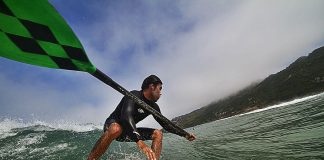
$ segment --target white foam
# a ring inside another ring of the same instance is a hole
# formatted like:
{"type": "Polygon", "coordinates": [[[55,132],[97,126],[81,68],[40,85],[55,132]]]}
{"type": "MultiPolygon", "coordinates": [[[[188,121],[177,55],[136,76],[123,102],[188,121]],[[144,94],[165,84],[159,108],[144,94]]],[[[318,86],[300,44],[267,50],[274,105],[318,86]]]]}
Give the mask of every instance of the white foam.
{"type": "Polygon", "coordinates": [[[45,124],[45,126],[49,126],[49,127],[61,130],[66,130],[78,132],[86,132],[98,129],[102,129],[102,125],[96,125],[91,123],[87,124],[79,124],[75,122],[73,122],[60,120],[49,124],[45,124]]]}
{"type": "Polygon", "coordinates": [[[33,144],[38,144],[42,142],[43,138],[47,137],[44,135],[46,134],[30,134],[28,135],[22,139],[21,138],[18,142],[18,145],[25,146],[27,146],[33,144]]]}
{"type": "Polygon", "coordinates": [[[41,143],[46,136],[44,135],[46,134],[31,134],[26,136],[23,138],[18,140],[20,141],[17,142],[17,146],[16,144],[14,148],[14,153],[20,153],[25,152],[28,148],[29,150],[28,146],[33,144],[37,144],[41,143]]]}
{"type": "Polygon", "coordinates": [[[0,122],[0,139],[7,138],[5,137],[15,136],[17,133],[12,132],[11,130],[15,128],[19,128],[24,126],[24,124],[20,121],[22,120],[14,120],[6,118],[1,121],[0,122]]]}
{"type": "Polygon", "coordinates": [[[36,131],[42,131],[65,130],[77,132],[86,132],[98,129],[102,129],[102,125],[88,124],[79,124],[75,122],[60,120],[55,121],[50,123],[38,120],[28,121],[30,122],[24,122],[23,120],[19,119],[3,118],[5,119],[0,119],[0,139],[2,139],[10,136],[14,136],[18,133],[16,133],[12,129],[29,127],[34,127],[36,128],[32,128],[36,131]]]}
{"type": "Polygon", "coordinates": [[[45,148],[46,151],[47,149],[47,152],[52,153],[54,153],[58,151],[65,150],[69,148],[69,144],[67,143],[60,143],[62,144],[57,144],[57,145],[45,148]]]}
{"type": "Polygon", "coordinates": [[[145,157],[144,154],[145,153],[136,152],[132,153],[128,153],[125,151],[123,152],[113,152],[113,154],[108,155],[108,157],[106,158],[111,159],[120,159],[120,157],[123,157],[124,160],[141,160],[145,157]]]}
{"type": "Polygon", "coordinates": [[[256,113],[272,109],[284,106],[286,106],[294,104],[308,100],[319,96],[324,95],[324,93],[321,93],[321,94],[309,96],[307,97],[296,99],[293,100],[288,102],[284,102],[279,104],[267,107],[260,109],[259,109],[246,113],[240,115],[252,114],[250,113],[256,113]]]}
{"type": "Polygon", "coordinates": [[[107,157],[106,157],[102,159],[106,159],[110,160],[113,159],[113,160],[117,159],[128,160],[141,160],[146,159],[146,155],[137,149],[136,145],[132,144],[124,143],[113,142],[113,143],[118,145],[114,146],[113,146],[109,152],[110,152],[107,157]]]}
{"type": "Polygon", "coordinates": [[[43,155],[41,154],[51,155],[56,152],[64,150],[66,151],[67,150],[73,150],[78,148],[74,146],[74,147],[71,146],[67,143],[60,143],[62,144],[57,144],[53,146],[42,147],[38,148],[34,148],[28,153],[32,154],[43,155]]]}
{"type": "Polygon", "coordinates": [[[259,109],[249,112],[237,115],[230,117],[224,118],[217,121],[219,121],[224,120],[235,117],[251,114],[260,112],[276,108],[290,105],[305,101],[316,97],[323,96],[324,96],[324,93],[320,93],[320,94],[308,96],[306,97],[295,99],[291,101],[285,102],[271,106],[266,107],[261,109],[259,109]]]}

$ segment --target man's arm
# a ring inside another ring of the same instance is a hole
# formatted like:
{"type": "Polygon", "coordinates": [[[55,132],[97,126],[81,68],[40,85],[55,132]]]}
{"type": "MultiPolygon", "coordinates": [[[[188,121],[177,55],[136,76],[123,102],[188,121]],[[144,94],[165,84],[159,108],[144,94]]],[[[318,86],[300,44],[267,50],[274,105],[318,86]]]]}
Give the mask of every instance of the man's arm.
{"type": "Polygon", "coordinates": [[[122,123],[124,124],[125,128],[125,130],[130,131],[131,131],[129,137],[130,135],[131,140],[135,141],[140,149],[141,150],[144,152],[149,160],[154,160],[156,159],[155,154],[150,147],[149,147],[143,142],[142,138],[137,129],[136,126],[133,116],[134,107],[135,103],[131,100],[128,98],[124,97],[124,102],[122,107],[121,116],[122,123]]]}
{"type": "MultiPolygon", "coordinates": [[[[167,131],[171,133],[176,134],[183,137],[184,137],[188,136],[177,132],[173,130],[171,126],[168,125],[170,124],[167,124],[162,121],[158,118],[153,115],[154,119],[167,131]]],[[[155,108],[155,110],[159,112],[160,114],[161,112],[159,107],[158,104],[155,108]]]]}
{"type": "MultiPolygon", "coordinates": [[[[182,137],[185,137],[187,140],[192,141],[196,139],[196,136],[194,134],[190,133],[189,135],[185,135],[177,132],[172,129],[172,127],[171,127],[167,124],[163,123],[163,121],[162,121],[156,117],[154,116],[153,116],[156,121],[167,131],[174,134],[178,135],[182,137]]],[[[159,110],[158,110],[159,112],[161,111],[159,110]]]]}
{"type": "Polygon", "coordinates": [[[131,139],[132,140],[136,142],[137,142],[140,140],[142,140],[142,138],[137,129],[136,126],[133,115],[134,107],[135,103],[133,101],[126,97],[124,97],[123,100],[124,101],[121,112],[121,120],[125,128],[123,129],[128,132],[131,139]]]}

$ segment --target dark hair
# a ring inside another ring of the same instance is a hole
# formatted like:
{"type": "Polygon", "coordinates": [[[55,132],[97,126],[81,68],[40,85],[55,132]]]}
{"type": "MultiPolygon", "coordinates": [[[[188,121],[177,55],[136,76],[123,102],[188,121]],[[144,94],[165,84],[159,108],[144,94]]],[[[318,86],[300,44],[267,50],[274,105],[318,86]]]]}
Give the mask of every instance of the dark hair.
{"type": "Polygon", "coordinates": [[[144,80],[142,84],[141,89],[143,90],[148,88],[150,84],[154,84],[154,85],[158,84],[162,84],[162,81],[155,75],[151,75],[146,78],[144,80]]]}

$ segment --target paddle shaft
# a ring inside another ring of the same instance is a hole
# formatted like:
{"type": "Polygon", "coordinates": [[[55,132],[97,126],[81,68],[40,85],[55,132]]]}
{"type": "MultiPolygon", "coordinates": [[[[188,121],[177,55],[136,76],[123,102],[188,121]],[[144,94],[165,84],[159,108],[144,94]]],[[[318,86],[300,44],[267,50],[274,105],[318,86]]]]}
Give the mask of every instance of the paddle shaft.
{"type": "Polygon", "coordinates": [[[113,88],[122,94],[131,99],[143,109],[154,115],[156,117],[160,119],[164,122],[170,125],[171,128],[176,131],[182,135],[188,135],[190,134],[172,122],[154,109],[143,101],[137,97],[133,94],[128,91],[120,85],[105,74],[98,69],[97,68],[95,72],[90,75],[92,75],[100,80],[109,86],[113,88]]]}

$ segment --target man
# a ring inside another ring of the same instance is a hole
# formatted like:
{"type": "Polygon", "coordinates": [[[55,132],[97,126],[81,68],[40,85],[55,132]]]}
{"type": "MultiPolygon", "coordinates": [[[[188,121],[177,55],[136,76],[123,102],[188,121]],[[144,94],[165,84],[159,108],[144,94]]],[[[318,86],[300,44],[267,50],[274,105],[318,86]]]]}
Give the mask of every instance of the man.
{"type": "MultiPolygon", "coordinates": [[[[115,139],[118,141],[131,141],[136,142],[140,150],[144,152],[149,160],[159,159],[160,157],[162,146],[162,131],[157,129],[147,128],[136,128],[136,124],[151,114],[143,110],[134,102],[130,99],[124,96],[123,98],[111,115],[107,118],[104,127],[104,132],[93,148],[91,152],[88,157],[88,160],[92,160],[97,159],[106,151],[112,141],[115,139]],[[151,148],[146,145],[143,141],[152,140],[151,148]]],[[[142,91],[132,91],[133,94],[155,109],[156,111],[160,112],[159,106],[155,103],[159,99],[161,95],[162,86],[162,82],[156,75],[151,75],[145,79],[142,84],[142,91]]],[[[193,141],[196,137],[192,134],[188,135],[181,135],[175,132],[171,129],[165,124],[157,118],[153,116],[158,123],[166,130],[172,133],[178,134],[180,136],[185,136],[189,141],[193,141]]]]}

